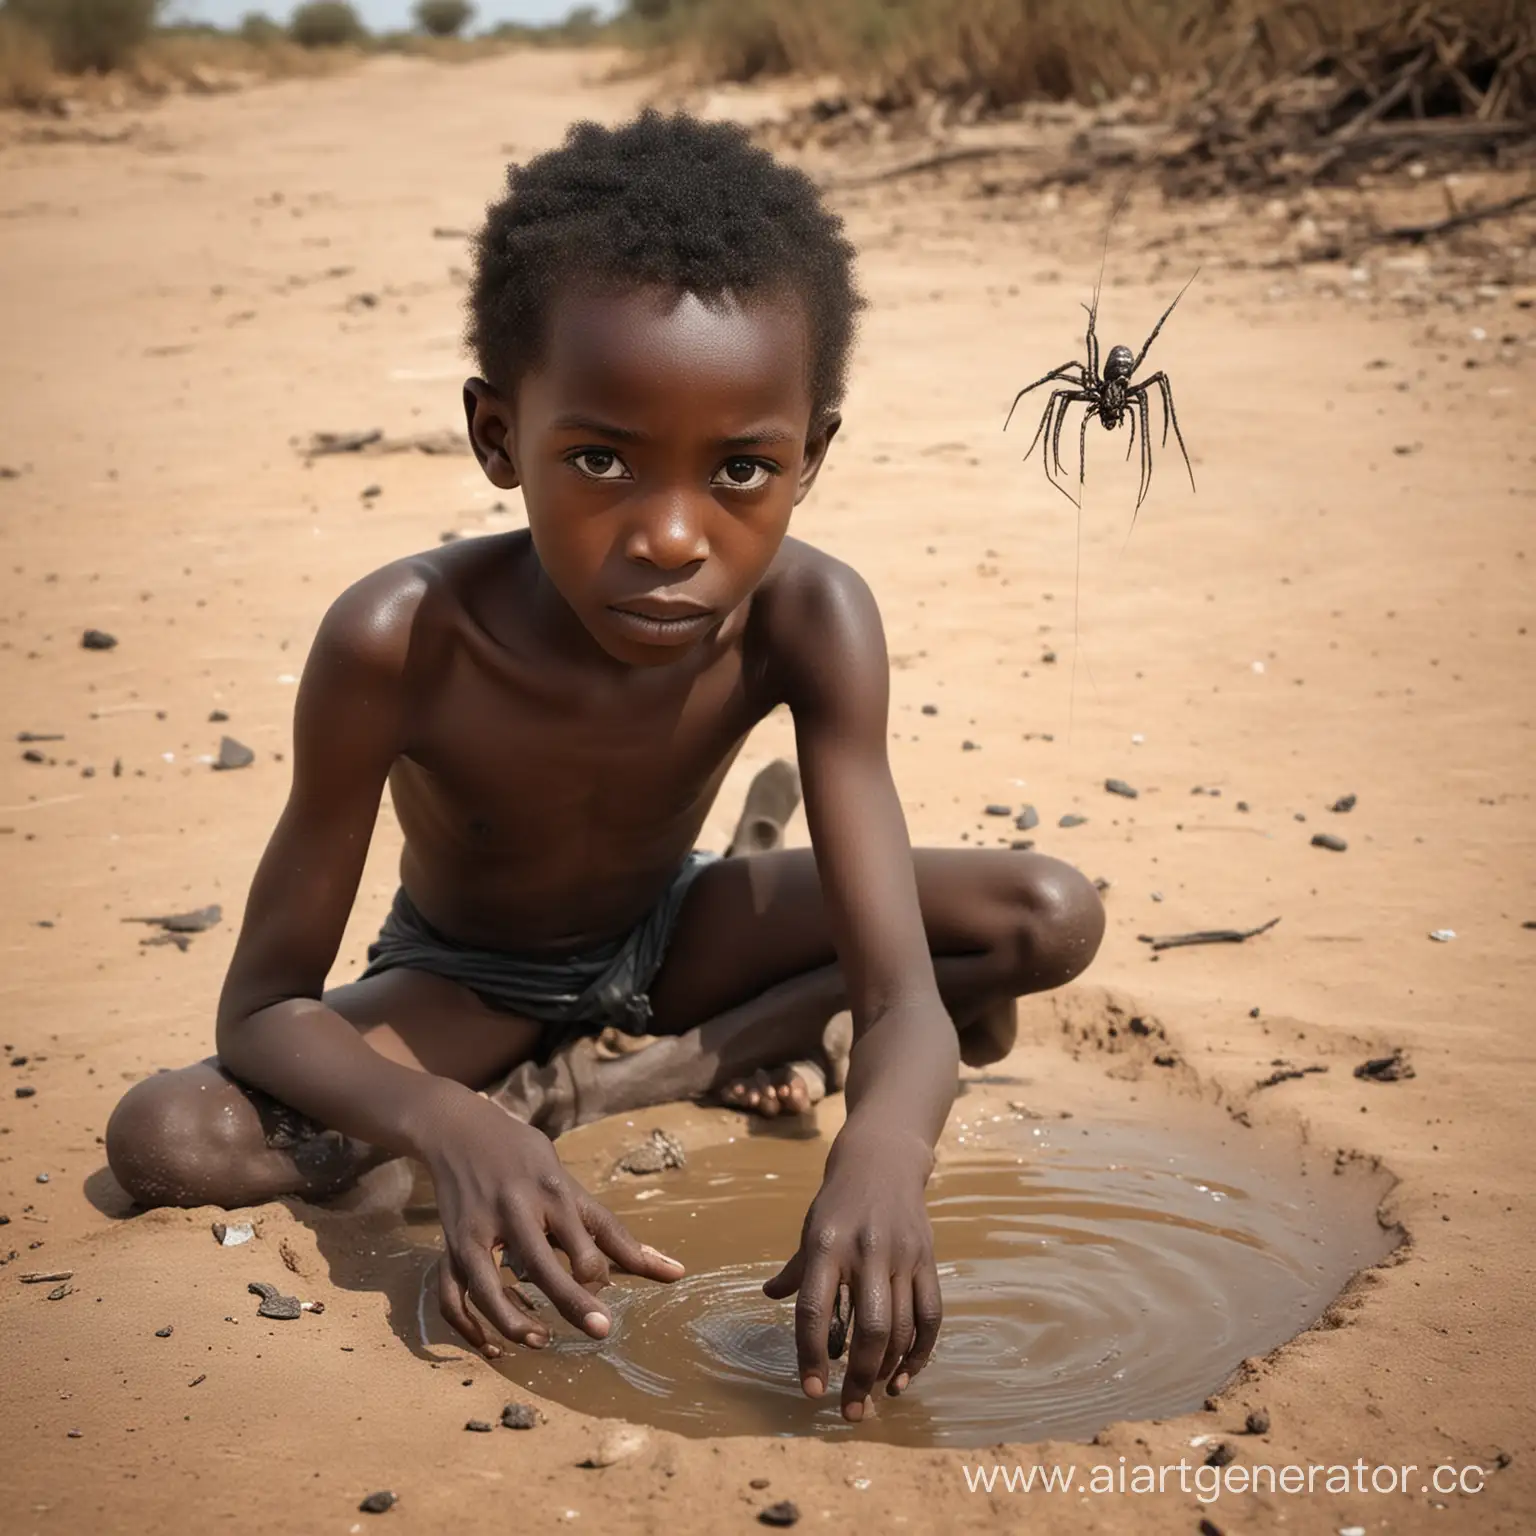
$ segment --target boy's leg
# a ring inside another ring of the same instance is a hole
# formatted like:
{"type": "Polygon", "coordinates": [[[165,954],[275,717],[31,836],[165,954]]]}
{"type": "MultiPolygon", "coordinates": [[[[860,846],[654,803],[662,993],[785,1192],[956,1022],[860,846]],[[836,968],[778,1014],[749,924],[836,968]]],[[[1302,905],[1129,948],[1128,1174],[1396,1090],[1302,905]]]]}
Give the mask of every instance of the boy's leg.
{"type": "MultiPolygon", "coordinates": [[[[239,1084],[213,1058],[146,1079],[129,1090],[112,1115],[106,1130],[107,1158],[116,1178],[142,1205],[251,1205],[289,1194],[319,1199],[346,1189],[364,1170],[388,1159],[376,1149],[319,1128],[266,1095],[239,1084]]],[[[324,1001],[360,1030],[369,1045],[393,1061],[480,1088],[492,1083],[532,1054],[542,1030],[537,1024],[491,1009],[462,985],[421,972],[399,969],[328,991],[324,1001]]]]}
{"type": "MultiPolygon", "coordinates": [[[[745,1108],[755,1090],[762,1110],[803,1108],[806,1086],[784,1066],[818,1053],[828,1021],[848,1007],[811,851],[784,850],[716,863],[699,874],[685,901],[668,955],[650,991],[659,1039],[645,1050],[617,1061],[599,1061],[580,1044],[548,1067],[520,1067],[495,1097],[554,1136],[579,1123],[665,1101],[733,1089],[745,1108]]],[[[975,1066],[1000,1059],[1011,1048],[1014,999],[1061,985],[1083,971],[1097,950],[1105,922],[1099,896],[1085,876],[1060,861],[1027,852],[919,849],[913,853],[919,897],[941,997],[959,1033],[962,1058],[975,1066]]]]}

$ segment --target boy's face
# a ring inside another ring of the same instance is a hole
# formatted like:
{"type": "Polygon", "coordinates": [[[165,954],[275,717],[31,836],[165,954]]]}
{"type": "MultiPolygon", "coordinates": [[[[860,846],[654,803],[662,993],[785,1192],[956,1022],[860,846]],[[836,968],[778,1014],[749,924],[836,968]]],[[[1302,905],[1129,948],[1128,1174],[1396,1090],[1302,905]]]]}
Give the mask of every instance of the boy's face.
{"type": "Polygon", "coordinates": [[[710,302],[664,290],[589,287],[567,290],[554,304],[544,362],[521,381],[512,404],[478,379],[465,386],[471,438],[486,474],[503,489],[522,484],[534,547],[551,582],[603,650],[626,664],[660,665],[674,660],[718,626],[758,586],[784,539],[792,508],[810,488],[838,421],[822,421],[811,437],[810,354],[804,307],[792,297],[710,302]]]}

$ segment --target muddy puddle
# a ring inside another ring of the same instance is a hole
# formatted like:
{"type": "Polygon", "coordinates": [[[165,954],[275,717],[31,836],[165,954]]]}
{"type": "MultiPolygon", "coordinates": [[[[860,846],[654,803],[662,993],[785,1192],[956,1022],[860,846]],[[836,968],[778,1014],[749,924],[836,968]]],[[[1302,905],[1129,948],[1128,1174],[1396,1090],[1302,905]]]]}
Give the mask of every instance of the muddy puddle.
{"type": "MultiPolygon", "coordinates": [[[[837,1414],[840,1363],[827,1399],[814,1404],[798,1391],[791,1304],[768,1301],[759,1288],[793,1250],[805,1209],[817,1188],[828,1141],[744,1134],[690,1151],[686,1168],[596,1189],[641,1238],[686,1263],[689,1275],[670,1288],[622,1278],[603,1294],[615,1320],[609,1340],[592,1342],[554,1318],[554,1338],[543,1352],[513,1351],[497,1365],[520,1388],[593,1416],[622,1418],[692,1436],[801,1435],[871,1439],[910,1446],[968,1446],[1055,1438],[1084,1439],[1113,1421],[1173,1415],[1197,1407],[1245,1357],[1270,1350],[1316,1320],[1354,1272],[1385,1257],[1395,1242],[1374,1215],[1390,1180],[1328,1163],[1308,1172],[1295,1148],[1282,1155],[1254,1133],[1215,1123],[1204,1131],[1066,1119],[1037,1122],[1005,1110],[971,1109],[957,1137],[953,1125],[928,1194],[947,1316],[932,1363],[901,1400],[877,1394],[874,1420],[850,1427],[837,1414]]],[[[452,1339],[424,1285],[418,1314],[424,1343],[438,1346],[452,1339]]],[[[437,1234],[422,1212],[412,1234],[424,1243],[437,1234]]]]}

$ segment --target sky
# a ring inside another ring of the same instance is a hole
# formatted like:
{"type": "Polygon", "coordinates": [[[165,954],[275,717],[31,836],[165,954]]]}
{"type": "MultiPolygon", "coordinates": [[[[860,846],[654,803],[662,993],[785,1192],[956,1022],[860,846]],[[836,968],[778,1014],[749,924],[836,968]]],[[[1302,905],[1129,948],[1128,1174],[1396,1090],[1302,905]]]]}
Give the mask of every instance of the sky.
{"type": "MultiPolygon", "coordinates": [[[[235,25],[247,11],[260,10],[285,23],[296,0],[173,0],[167,11],[176,20],[207,22],[226,27],[235,25]]],[[[471,29],[478,30],[506,20],[535,24],[559,21],[575,7],[579,0],[476,0],[476,15],[471,29]]],[[[410,27],[414,0],[351,0],[364,22],[371,31],[401,30],[410,27]]],[[[601,14],[609,14],[619,8],[620,0],[592,0],[601,14]]]]}

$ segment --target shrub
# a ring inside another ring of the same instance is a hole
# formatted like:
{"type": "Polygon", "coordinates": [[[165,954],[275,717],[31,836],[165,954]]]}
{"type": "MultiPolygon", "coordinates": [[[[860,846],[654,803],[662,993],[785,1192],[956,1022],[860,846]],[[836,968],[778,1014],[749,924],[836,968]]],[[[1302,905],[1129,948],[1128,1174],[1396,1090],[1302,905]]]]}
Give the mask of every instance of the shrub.
{"type": "Polygon", "coordinates": [[[34,30],[46,43],[55,66],[69,73],[104,72],[121,67],[150,35],[161,0],[6,0],[6,14],[34,30]]]}
{"type": "Polygon", "coordinates": [[[367,37],[366,30],[353,7],[345,0],[308,0],[295,9],[289,22],[289,32],[294,41],[307,48],[334,47],[361,42],[367,37]]]}
{"type": "Polygon", "coordinates": [[[286,33],[279,23],[264,13],[255,11],[244,14],[239,27],[239,35],[242,40],[254,46],[265,48],[271,47],[284,38],[286,33]]]}
{"type": "Polygon", "coordinates": [[[0,9],[0,106],[34,108],[44,105],[52,96],[52,58],[47,42],[39,32],[19,19],[0,9]]]}
{"type": "Polygon", "coordinates": [[[416,21],[421,30],[434,37],[456,37],[466,27],[474,13],[474,6],[467,0],[418,0],[413,13],[416,21]]]}

